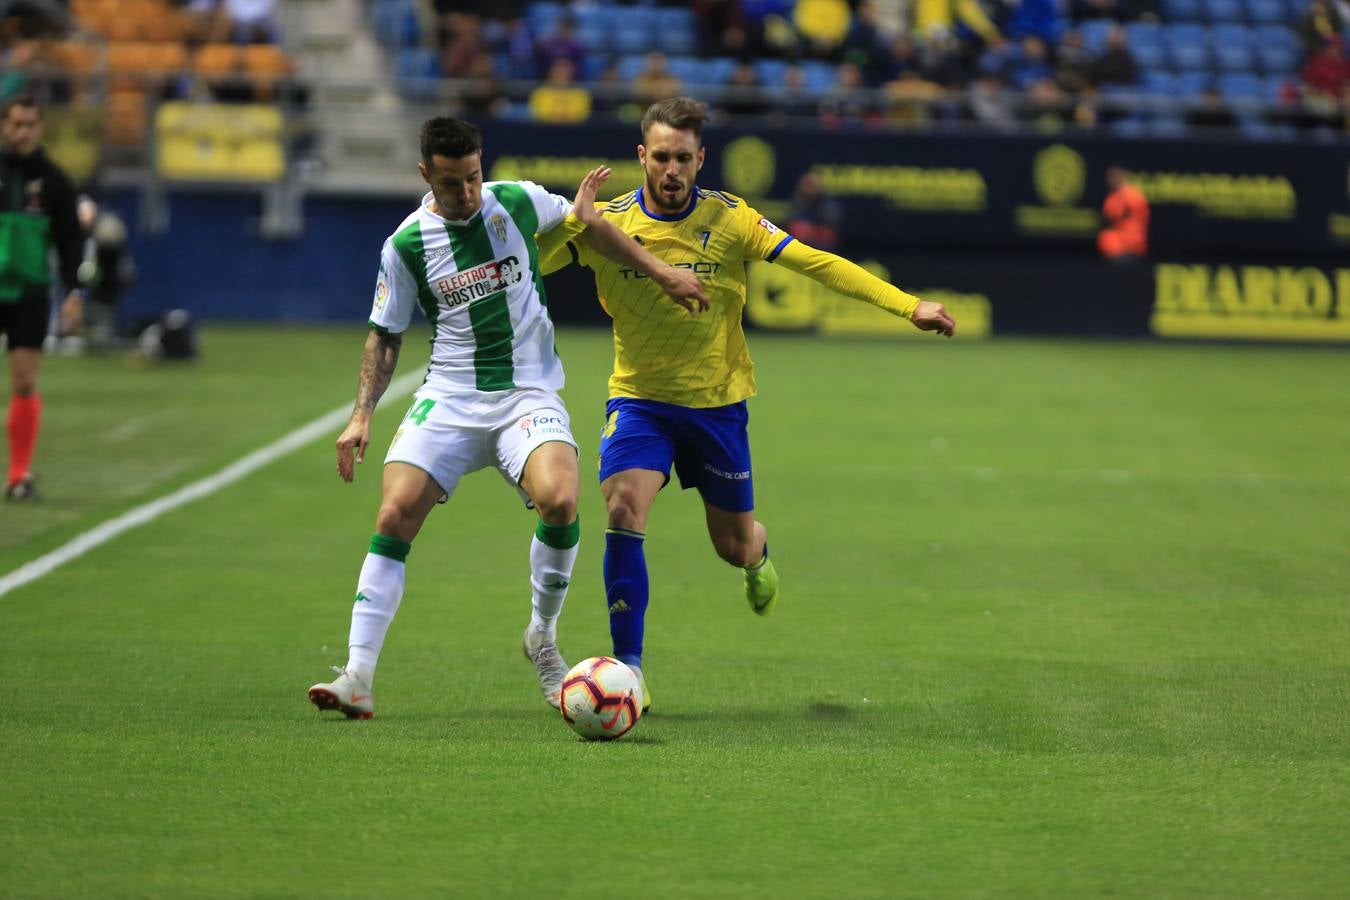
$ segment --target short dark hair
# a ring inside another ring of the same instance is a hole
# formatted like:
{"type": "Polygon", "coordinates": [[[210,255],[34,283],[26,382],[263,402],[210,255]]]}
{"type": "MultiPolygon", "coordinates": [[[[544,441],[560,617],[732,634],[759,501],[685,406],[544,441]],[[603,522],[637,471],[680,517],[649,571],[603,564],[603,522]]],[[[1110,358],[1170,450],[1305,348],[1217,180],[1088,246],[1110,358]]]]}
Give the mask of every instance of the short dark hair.
{"type": "Polygon", "coordinates": [[[430,164],[433,155],[440,155],[453,159],[457,159],[481,152],[482,146],[481,134],[476,126],[469,122],[448,117],[437,117],[426,121],[422,127],[420,135],[420,147],[421,157],[424,163],[430,164]]]}
{"type": "Polygon", "coordinates": [[[663,124],[677,130],[692,130],[701,144],[702,130],[709,117],[707,104],[685,96],[680,96],[656,102],[649,106],[641,121],[641,128],[644,140],[652,124],[663,124]]]}
{"type": "Polygon", "coordinates": [[[33,95],[26,93],[20,93],[7,98],[3,102],[3,109],[0,113],[0,118],[7,119],[11,110],[15,108],[36,109],[40,110],[40,106],[33,95]]]}

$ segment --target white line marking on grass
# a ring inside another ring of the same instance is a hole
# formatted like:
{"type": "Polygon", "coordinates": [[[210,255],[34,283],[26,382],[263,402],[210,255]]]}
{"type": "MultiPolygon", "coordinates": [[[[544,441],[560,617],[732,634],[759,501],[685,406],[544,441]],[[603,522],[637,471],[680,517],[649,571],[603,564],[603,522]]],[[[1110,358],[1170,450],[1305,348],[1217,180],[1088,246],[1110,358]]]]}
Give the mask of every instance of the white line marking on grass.
{"type": "MultiPolygon", "coordinates": [[[[77,536],[67,543],[0,578],[0,597],[40,578],[62,565],[130,530],[151,521],[168,512],[214,493],[242,479],[246,476],[344,425],[350,416],[351,406],[345,406],[323,415],[218,471],[171,494],[136,507],[77,536]]],[[[386,391],[385,398],[408,394],[425,376],[416,371],[394,381],[386,391]]]]}

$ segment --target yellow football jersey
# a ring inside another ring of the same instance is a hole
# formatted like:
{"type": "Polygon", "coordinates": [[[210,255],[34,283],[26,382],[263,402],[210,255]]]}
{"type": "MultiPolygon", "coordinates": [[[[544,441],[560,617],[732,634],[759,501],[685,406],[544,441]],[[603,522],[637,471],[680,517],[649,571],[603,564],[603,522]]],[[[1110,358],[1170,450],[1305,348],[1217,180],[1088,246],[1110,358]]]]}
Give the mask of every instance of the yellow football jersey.
{"type": "Polygon", "coordinates": [[[584,228],[570,214],[562,224],[539,237],[540,264],[545,274],[575,261],[593,270],[601,303],[613,319],[616,358],[609,383],[610,397],[631,397],[700,408],[728,405],[755,396],[755,377],[742,326],[748,260],[774,260],[794,238],[765,219],[740,198],[720,191],[697,189],[693,204],[683,214],[665,215],[649,211],[640,188],[598,206],[604,217],[665,262],[694,271],[700,278],[711,307],[695,317],[671,301],[647,276],[600,256],[581,242],[570,240],[584,228]]]}

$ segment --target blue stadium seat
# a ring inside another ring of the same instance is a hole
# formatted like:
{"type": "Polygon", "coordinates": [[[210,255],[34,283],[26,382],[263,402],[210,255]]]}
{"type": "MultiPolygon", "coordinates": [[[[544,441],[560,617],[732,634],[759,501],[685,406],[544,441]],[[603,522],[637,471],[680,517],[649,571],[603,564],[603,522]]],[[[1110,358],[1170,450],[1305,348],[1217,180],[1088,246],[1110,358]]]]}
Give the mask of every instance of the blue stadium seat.
{"type": "Polygon", "coordinates": [[[526,11],[526,23],[532,34],[538,37],[543,37],[550,33],[554,28],[558,19],[564,14],[564,4],[555,2],[535,2],[530,4],[526,11]]]}
{"type": "Polygon", "coordinates": [[[1301,51],[1296,36],[1288,27],[1276,25],[1261,25],[1254,28],[1254,50],[1262,69],[1270,74],[1281,74],[1294,71],[1301,61],[1301,51]]]}
{"type": "Polygon", "coordinates": [[[1182,97],[1194,97],[1207,87],[1214,83],[1214,76],[1207,71],[1189,71],[1176,74],[1178,95],[1182,97]]]}
{"type": "Polygon", "coordinates": [[[591,53],[583,57],[580,71],[577,75],[578,80],[587,82],[598,81],[610,63],[611,59],[607,54],[591,53]]]}
{"type": "Polygon", "coordinates": [[[1169,138],[1180,138],[1186,136],[1188,129],[1183,120],[1174,116],[1160,116],[1151,121],[1148,126],[1148,132],[1151,136],[1169,138]]]}
{"type": "Polygon", "coordinates": [[[1131,116],[1111,123],[1110,128],[1114,134],[1121,137],[1134,138],[1144,137],[1147,133],[1149,123],[1143,117],[1131,116]]]}
{"type": "Polygon", "coordinates": [[[684,8],[663,7],[652,10],[654,24],[660,39],[662,49],[671,54],[690,54],[695,52],[697,48],[695,25],[692,11],[684,8]]]}
{"type": "Polygon", "coordinates": [[[1079,30],[1085,49],[1094,54],[1099,53],[1105,46],[1108,34],[1114,23],[1104,19],[1091,19],[1081,23],[1079,30]]]}
{"type": "MultiPolygon", "coordinates": [[[[802,64],[805,77],[805,84],[808,91],[815,93],[823,93],[829,90],[837,81],[837,68],[831,63],[820,61],[807,61],[802,64]]],[[[776,85],[781,83],[781,76],[779,81],[774,83],[776,85]]]]}
{"type": "Polygon", "coordinates": [[[414,7],[406,0],[380,0],[372,10],[372,27],[378,39],[388,47],[403,47],[416,46],[420,41],[420,26],[414,7]]]}
{"type": "Polygon", "coordinates": [[[685,85],[702,85],[711,83],[709,69],[701,58],[690,56],[669,56],[667,61],[669,70],[685,85]]]}
{"type": "Polygon", "coordinates": [[[1202,0],[1164,0],[1162,6],[1165,20],[1170,23],[1185,22],[1198,22],[1204,19],[1202,0]]]}
{"type": "Polygon", "coordinates": [[[1280,0],[1246,0],[1247,19],[1255,24],[1282,24],[1286,22],[1287,14],[1287,6],[1280,0]]]}
{"type": "Polygon", "coordinates": [[[1180,87],[1178,77],[1168,70],[1150,69],[1141,73],[1140,87],[1147,93],[1167,97],[1174,97],[1180,95],[1180,87]]]}
{"type": "Polygon", "coordinates": [[[575,31],[576,38],[583,47],[590,51],[602,52],[610,49],[610,30],[606,27],[592,22],[584,25],[578,24],[575,31]]]}
{"type": "Polygon", "coordinates": [[[1147,68],[1161,68],[1167,66],[1168,56],[1167,50],[1160,41],[1152,43],[1143,43],[1136,45],[1132,42],[1130,48],[1132,54],[1139,66],[1147,68]]]}
{"type": "Polygon", "coordinates": [[[1212,26],[1210,33],[1211,44],[1219,70],[1233,72],[1246,72],[1257,69],[1257,62],[1252,50],[1252,35],[1245,25],[1226,23],[1212,26]]]}
{"type": "Polygon", "coordinates": [[[785,70],[788,64],[782,60],[770,59],[758,59],[754,64],[760,83],[766,85],[778,85],[782,84],[785,70]]]}
{"type": "Polygon", "coordinates": [[[616,73],[620,82],[632,82],[645,66],[645,58],[641,55],[623,55],[616,62],[616,73]]]}
{"type": "Polygon", "coordinates": [[[614,30],[611,45],[614,50],[621,53],[642,53],[652,48],[652,40],[658,36],[646,28],[636,27],[626,22],[614,30]]]}
{"type": "Polygon", "coordinates": [[[1174,67],[1185,70],[1204,69],[1208,67],[1210,62],[1210,55],[1207,30],[1201,25],[1190,23],[1181,23],[1168,26],[1165,30],[1165,39],[1174,67]]]}
{"type": "Polygon", "coordinates": [[[1285,89],[1287,82],[1297,84],[1296,80],[1284,75],[1267,75],[1263,82],[1263,96],[1268,103],[1277,104],[1283,104],[1284,100],[1285,89]]]}
{"type": "Polygon", "coordinates": [[[431,99],[438,95],[441,72],[438,54],[433,49],[418,47],[405,47],[398,50],[395,60],[394,73],[399,92],[407,97],[431,99]]]}
{"type": "Polygon", "coordinates": [[[1244,103],[1250,104],[1264,99],[1265,84],[1259,76],[1249,73],[1227,73],[1217,77],[1215,84],[1220,93],[1231,102],[1244,103]]]}
{"type": "Polygon", "coordinates": [[[617,18],[616,8],[612,7],[596,5],[585,5],[577,7],[571,7],[567,12],[574,20],[578,30],[589,28],[609,29],[615,27],[617,18]]]}
{"type": "Polygon", "coordinates": [[[1203,0],[1208,20],[1212,23],[1242,23],[1245,17],[1245,9],[1243,0],[1203,0]]]}

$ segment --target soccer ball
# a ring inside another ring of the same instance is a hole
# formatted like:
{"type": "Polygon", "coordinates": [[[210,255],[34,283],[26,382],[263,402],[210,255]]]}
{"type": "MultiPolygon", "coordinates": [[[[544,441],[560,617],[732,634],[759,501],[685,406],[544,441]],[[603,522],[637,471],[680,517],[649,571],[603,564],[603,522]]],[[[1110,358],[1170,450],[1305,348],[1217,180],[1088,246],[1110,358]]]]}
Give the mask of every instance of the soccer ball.
{"type": "Polygon", "coordinates": [[[573,730],[588,740],[611,740],[619,738],[633,728],[641,715],[642,701],[641,688],[637,677],[628,666],[611,657],[593,657],[576,664],[564,677],[561,693],[561,712],[564,719],[573,730]]]}

